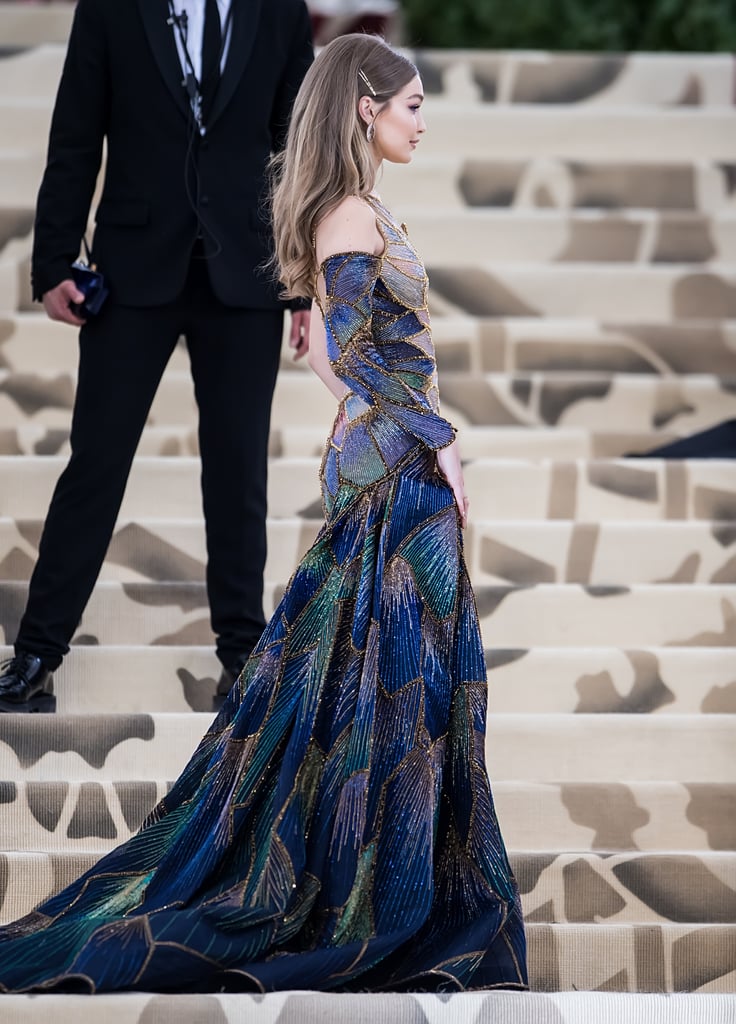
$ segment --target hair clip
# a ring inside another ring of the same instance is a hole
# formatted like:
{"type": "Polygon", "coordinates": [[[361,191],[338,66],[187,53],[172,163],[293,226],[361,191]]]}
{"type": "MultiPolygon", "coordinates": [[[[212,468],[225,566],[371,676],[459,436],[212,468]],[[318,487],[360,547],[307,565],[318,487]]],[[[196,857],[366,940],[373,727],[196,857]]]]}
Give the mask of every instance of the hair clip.
{"type": "Polygon", "coordinates": [[[373,96],[376,97],[376,92],[368,78],[362,68],[359,68],[358,74],[365,84],[373,96]]]}

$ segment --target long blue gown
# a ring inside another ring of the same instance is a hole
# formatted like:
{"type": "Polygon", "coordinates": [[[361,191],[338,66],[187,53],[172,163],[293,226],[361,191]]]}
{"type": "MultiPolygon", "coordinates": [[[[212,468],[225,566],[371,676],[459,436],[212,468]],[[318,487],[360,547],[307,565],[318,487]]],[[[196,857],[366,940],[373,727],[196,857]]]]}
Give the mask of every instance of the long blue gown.
{"type": "Polygon", "coordinates": [[[0,991],[65,991],[384,990],[453,991],[474,988],[526,988],[525,944],[519,897],[496,820],[484,759],[486,688],[484,655],[453,494],[436,469],[435,451],[453,441],[454,429],[439,415],[434,354],[429,327],[424,268],[402,229],[375,198],[370,199],[386,244],[382,257],[356,251],[332,256],[323,263],[327,348],[334,371],[349,387],[326,447],[321,474],[326,523],[297,570],[243,673],[178,780],[138,833],[67,888],[0,932],[0,991]]]}

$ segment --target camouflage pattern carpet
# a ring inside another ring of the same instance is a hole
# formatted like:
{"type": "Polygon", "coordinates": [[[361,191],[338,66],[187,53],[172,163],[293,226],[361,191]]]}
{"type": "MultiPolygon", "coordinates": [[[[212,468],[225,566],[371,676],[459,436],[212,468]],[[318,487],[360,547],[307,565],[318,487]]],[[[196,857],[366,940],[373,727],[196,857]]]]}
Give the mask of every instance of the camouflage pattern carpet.
{"type": "MultiPolygon", "coordinates": [[[[233,996],[4,997],[0,1021],[168,1023],[326,1021],[527,1024],[727,1024],[736,1018],[736,463],[727,446],[716,459],[667,458],[658,449],[736,418],[736,117],[733,104],[734,59],[726,55],[562,55],[447,51],[417,54],[427,94],[428,132],[412,169],[385,168],[382,197],[406,222],[429,267],[444,412],[459,425],[473,510],[466,549],[482,622],[490,689],[487,755],[497,806],[528,920],[532,993],[453,996],[233,996]]],[[[61,888],[134,830],[171,783],[209,720],[217,677],[204,592],[204,544],[198,483],[195,408],[184,349],[175,354],[151,413],[101,580],[56,680],[60,714],[50,719],[0,720],[0,920],[9,921],[61,888]]],[[[69,11],[66,5],[0,5],[0,138],[0,644],[10,645],[18,622],[51,488],[67,454],[76,353],[74,332],[47,322],[30,301],[27,278],[33,210],[69,11]]],[[[308,373],[284,355],[272,428],[267,606],[270,610],[320,523],[316,468],[332,405],[308,373]]]]}

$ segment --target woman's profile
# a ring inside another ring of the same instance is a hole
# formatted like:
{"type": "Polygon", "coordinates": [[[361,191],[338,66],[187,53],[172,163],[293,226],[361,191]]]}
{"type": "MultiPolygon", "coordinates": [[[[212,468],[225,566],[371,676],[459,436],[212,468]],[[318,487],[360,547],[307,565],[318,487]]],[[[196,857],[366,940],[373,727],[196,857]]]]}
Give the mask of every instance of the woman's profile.
{"type": "Polygon", "coordinates": [[[326,45],[307,74],[294,106],[286,149],[274,162],[273,217],[278,271],[286,296],[312,296],[319,311],[313,318],[309,362],[339,402],[320,472],[326,523],[302,560],[259,642],[219,714],[179,778],[139,832],[70,886],[0,932],[0,991],[268,991],[293,988],[342,991],[526,989],[525,943],[519,896],[495,816],[484,758],[486,703],[485,660],[475,604],[462,553],[462,531],[468,511],[454,427],[440,413],[436,366],[428,316],[426,273],[411,241],[374,191],[382,160],[408,164],[424,132],[422,84],[413,63],[375,37],[351,34],[326,45]]]}

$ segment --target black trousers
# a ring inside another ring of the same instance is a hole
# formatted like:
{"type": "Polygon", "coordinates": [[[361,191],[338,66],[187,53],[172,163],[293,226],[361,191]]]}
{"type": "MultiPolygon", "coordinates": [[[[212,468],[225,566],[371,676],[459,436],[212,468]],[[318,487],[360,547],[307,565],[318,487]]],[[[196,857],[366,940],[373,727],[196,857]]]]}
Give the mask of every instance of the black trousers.
{"type": "Polygon", "coordinates": [[[198,407],[202,489],[208,553],[207,590],[218,655],[224,665],[232,665],[239,654],[248,653],[265,626],[262,598],[266,543],[266,497],[267,451],[272,396],[278,367],[283,318],[281,311],[239,309],[223,306],[212,293],[204,260],[193,259],[184,292],[175,302],[161,307],[137,308],[109,304],[96,322],[91,320],[81,329],[79,370],[71,434],[71,459],[57,483],[47,517],[15,647],[39,655],[52,671],[61,662],[91,594],[107,552],[136,449],[163,372],[181,334],[186,338],[198,407]]]}

